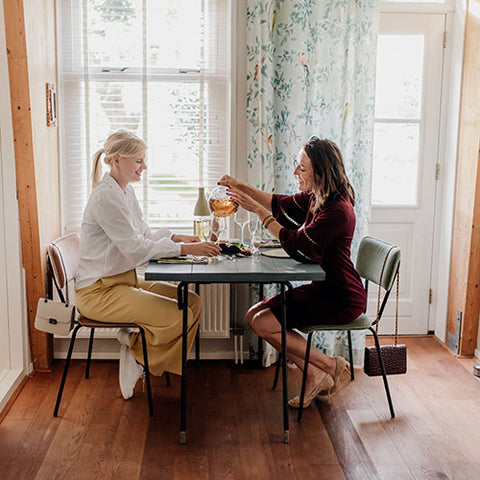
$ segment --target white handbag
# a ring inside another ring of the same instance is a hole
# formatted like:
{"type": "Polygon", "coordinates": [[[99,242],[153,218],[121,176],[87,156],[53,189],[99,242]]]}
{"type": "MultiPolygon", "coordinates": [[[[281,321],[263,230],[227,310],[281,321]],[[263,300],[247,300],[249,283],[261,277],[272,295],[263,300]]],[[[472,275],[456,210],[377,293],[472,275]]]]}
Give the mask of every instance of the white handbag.
{"type": "Polygon", "coordinates": [[[48,298],[40,298],[38,302],[35,320],[35,328],[42,331],[63,336],[67,336],[70,332],[72,330],[75,317],[75,305],[47,299],[48,298]]]}
{"type": "MultiPolygon", "coordinates": [[[[42,331],[49,333],[63,336],[67,336],[73,328],[74,324],[76,310],[74,304],[70,304],[68,293],[68,282],[65,280],[65,300],[62,291],[59,287],[49,257],[47,254],[47,270],[51,272],[51,277],[53,280],[61,301],[55,301],[48,298],[49,284],[48,273],[45,286],[45,297],[38,300],[35,321],[35,328],[42,331]]],[[[63,258],[60,256],[62,263],[63,264],[63,258]]],[[[63,269],[65,268],[62,264],[63,269]]]]}

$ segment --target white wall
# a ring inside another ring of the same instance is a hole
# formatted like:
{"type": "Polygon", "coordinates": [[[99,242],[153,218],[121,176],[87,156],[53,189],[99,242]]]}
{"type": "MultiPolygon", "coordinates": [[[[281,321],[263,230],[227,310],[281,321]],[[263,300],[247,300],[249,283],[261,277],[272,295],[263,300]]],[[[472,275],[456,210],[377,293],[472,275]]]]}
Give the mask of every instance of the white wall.
{"type": "Polygon", "coordinates": [[[28,341],[28,331],[26,323],[26,302],[23,272],[21,260],[18,207],[16,194],[15,166],[8,72],[6,50],[3,2],[0,2],[0,86],[0,146],[0,287],[2,291],[2,298],[0,302],[0,348],[2,352],[0,356],[0,412],[26,374],[30,364],[28,341]]]}

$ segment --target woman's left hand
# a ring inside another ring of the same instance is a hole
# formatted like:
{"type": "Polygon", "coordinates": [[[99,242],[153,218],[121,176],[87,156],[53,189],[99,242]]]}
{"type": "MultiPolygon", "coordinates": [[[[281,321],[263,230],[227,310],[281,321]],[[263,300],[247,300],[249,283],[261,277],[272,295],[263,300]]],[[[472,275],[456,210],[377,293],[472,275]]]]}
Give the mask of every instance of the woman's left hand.
{"type": "Polygon", "coordinates": [[[228,196],[246,210],[257,213],[258,215],[259,211],[266,210],[260,204],[247,194],[237,188],[233,187],[228,187],[227,192],[228,196]]]}
{"type": "Polygon", "coordinates": [[[181,243],[179,242],[188,243],[196,243],[201,241],[199,237],[195,235],[174,234],[172,237],[172,241],[176,243],[181,243]]]}

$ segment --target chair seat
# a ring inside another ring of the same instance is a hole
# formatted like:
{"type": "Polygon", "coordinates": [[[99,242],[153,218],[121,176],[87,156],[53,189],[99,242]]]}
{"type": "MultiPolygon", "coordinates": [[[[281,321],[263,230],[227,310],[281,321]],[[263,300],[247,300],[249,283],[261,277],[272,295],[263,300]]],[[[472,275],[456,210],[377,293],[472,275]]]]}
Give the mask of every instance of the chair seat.
{"type": "Polygon", "coordinates": [[[347,324],[337,325],[315,325],[307,326],[300,328],[296,329],[306,334],[310,333],[314,331],[323,330],[339,330],[343,331],[352,330],[364,330],[369,328],[373,322],[366,314],[362,314],[352,322],[347,324]]]}
{"type": "Polygon", "coordinates": [[[94,328],[138,328],[137,324],[116,322],[114,323],[108,322],[102,322],[92,319],[86,317],[80,314],[77,320],[78,324],[83,327],[94,328]]]}

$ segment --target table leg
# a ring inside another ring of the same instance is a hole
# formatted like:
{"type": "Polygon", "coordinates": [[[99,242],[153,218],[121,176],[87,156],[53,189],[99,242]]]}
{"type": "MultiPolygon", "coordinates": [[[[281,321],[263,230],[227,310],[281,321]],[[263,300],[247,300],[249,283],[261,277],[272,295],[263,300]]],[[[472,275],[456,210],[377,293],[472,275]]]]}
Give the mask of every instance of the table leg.
{"type": "MultiPolygon", "coordinates": [[[[200,325],[197,330],[197,331],[195,339],[195,358],[196,366],[199,366],[200,356],[200,325]]],[[[196,283],[195,286],[195,293],[199,295],[200,291],[200,284],[196,283]]]]}
{"type": "MultiPolygon", "coordinates": [[[[258,337],[258,348],[257,346],[258,352],[258,368],[263,368],[263,339],[260,337],[258,337]]],[[[264,298],[264,285],[262,284],[258,284],[259,290],[259,301],[262,301],[264,298]]]]}
{"type": "Polygon", "coordinates": [[[282,349],[282,363],[283,397],[283,412],[284,434],[284,443],[289,443],[289,428],[288,405],[288,392],[287,369],[286,331],[286,303],[285,284],[281,283],[281,300],[282,306],[280,314],[282,349]]]}
{"type": "Polygon", "coordinates": [[[182,326],[182,367],[181,390],[181,407],[180,430],[180,444],[186,444],[186,406],[187,384],[186,374],[187,356],[187,340],[188,318],[188,283],[181,282],[178,287],[179,291],[179,300],[181,297],[181,302],[179,302],[179,309],[183,309],[182,326]]]}
{"type": "Polygon", "coordinates": [[[240,362],[243,366],[244,361],[243,354],[243,334],[241,334],[240,337],[240,362]]]}

